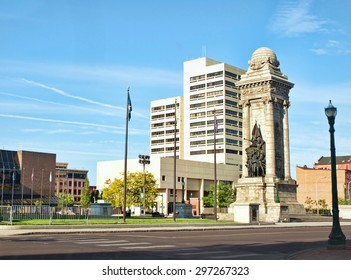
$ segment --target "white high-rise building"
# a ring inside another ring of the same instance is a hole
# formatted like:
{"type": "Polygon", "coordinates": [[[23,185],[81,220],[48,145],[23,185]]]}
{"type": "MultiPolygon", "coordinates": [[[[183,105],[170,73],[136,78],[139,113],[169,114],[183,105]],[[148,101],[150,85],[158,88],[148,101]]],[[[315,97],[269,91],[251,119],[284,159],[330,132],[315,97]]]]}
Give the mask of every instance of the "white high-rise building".
{"type": "Polygon", "coordinates": [[[184,134],[183,127],[184,122],[183,119],[183,97],[181,96],[153,101],[152,100],[150,111],[150,153],[152,157],[174,157],[174,143],[176,143],[176,157],[182,159],[184,154],[184,137],[181,136],[184,134]]]}
{"type": "Polygon", "coordinates": [[[240,104],[240,93],[236,88],[235,84],[245,72],[245,70],[204,57],[184,62],[184,136],[186,145],[184,147],[184,155],[185,159],[195,160],[209,162],[214,162],[214,137],[216,137],[216,159],[217,163],[232,165],[241,166],[242,162],[242,110],[240,104]],[[216,135],[213,134],[217,131],[216,135]]]}
{"type": "Polygon", "coordinates": [[[183,96],[153,101],[151,105],[151,138],[151,156],[167,157],[174,155],[174,142],[175,100],[177,100],[177,134],[176,139],[177,157],[181,159],[214,163],[214,140],[216,136],[216,163],[234,165],[242,169],[242,110],[240,104],[240,93],[236,88],[235,84],[245,72],[244,70],[233,66],[210,59],[206,57],[197,59],[184,62],[184,83],[183,96]]]}

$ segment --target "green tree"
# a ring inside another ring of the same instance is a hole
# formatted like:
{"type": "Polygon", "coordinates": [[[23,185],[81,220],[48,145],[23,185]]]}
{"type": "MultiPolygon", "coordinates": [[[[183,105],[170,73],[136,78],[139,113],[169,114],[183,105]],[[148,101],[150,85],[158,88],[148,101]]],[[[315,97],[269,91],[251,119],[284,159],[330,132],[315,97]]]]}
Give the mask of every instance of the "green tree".
{"type": "Polygon", "coordinates": [[[90,196],[90,202],[92,203],[96,203],[97,201],[98,200],[99,200],[101,196],[100,195],[99,190],[94,190],[96,191],[91,191],[90,196]]]}
{"type": "Polygon", "coordinates": [[[91,202],[90,197],[90,186],[89,179],[86,177],[82,193],[80,200],[80,204],[81,206],[84,210],[85,214],[87,214],[87,210],[90,206],[91,202]]]}
{"type": "MultiPolygon", "coordinates": [[[[220,182],[217,186],[217,206],[220,207],[227,207],[236,200],[236,192],[234,188],[229,184],[225,184],[224,182],[220,182]]],[[[206,207],[213,207],[214,205],[214,185],[211,185],[207,196],[203,197],[204,205],[206,207]]]]}
{"type": "MultiPolygon", "coordinates": [[[[144,181],[143,172],[128,172],[127,177],[127,185],[126,206],[129,207],[133,205],[138,206],[143,204],[143,199],[141,196],[143,189],[144,181]]],[[[123,207],[124,189],[124,178],[120,178],[114,180],[109,186],[104,188],[102,194],[102,198],[109,201],[114,208],[123,207]]],[[[153,174],[145,171],[145,203],[146,208],[152,207],[155,200],[157,196],[157,192],[156,181],[153,174]]]]}
{"type": "Polygon", "coordinates": [[[67,194],[67,195],[63,193],[59,193],[58,198],[59,196],[59,201],[58,205],[61,205],[62,207],[62,208],[66,206],[72,206],[74,201],[71,194],[67,194]]]}
{"type": "Polygon", "coordinates": [[[37,207],[41,207],[43,203],[41,202],[43,201],[37,200],[34,202],[34,205],[37,207]]]}
{"type": "Polygon", "coordinates": [[[311,197],[307,196],[305,202],[306,207],[305,207],[307,211],[312,211],[312,208],[313,210],[316,204],[315,200],[312,200],[311,197]]]}

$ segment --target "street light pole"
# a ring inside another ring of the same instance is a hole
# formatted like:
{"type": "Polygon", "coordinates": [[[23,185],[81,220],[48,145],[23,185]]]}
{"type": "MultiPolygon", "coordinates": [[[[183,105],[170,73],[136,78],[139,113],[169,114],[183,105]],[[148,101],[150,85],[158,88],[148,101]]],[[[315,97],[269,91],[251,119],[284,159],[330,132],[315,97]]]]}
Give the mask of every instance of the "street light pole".
{"type": "Polygon", "coordinates": [[[333,106],[330,99],[329,105],[325,109],[325,113],[328,119],[329,124],[330,128],[329,130],[330,134],[330,140],[331,162],[331,168],[332,190],[332,201],[333,223],[331,233],[330,232],[328,243],[328,249],[345,249],[346,238],[341,229],[339,219],[339,215],[337,191],[337,185],[336,166],[335,143],[334,136],[335,128],[334,130],[335,119],[337,112],[337,108],[333,106]]]}
{"type": "Polygon", "coordinates": [[[143,197],[143,213],[145,216],[146,203],[146,199],[145,186],[146,182],[145,173],[145,166],[146,164],[150,164],[150,156],[146,155],[139,155],[139,163],[143,165],[143,197]]]}

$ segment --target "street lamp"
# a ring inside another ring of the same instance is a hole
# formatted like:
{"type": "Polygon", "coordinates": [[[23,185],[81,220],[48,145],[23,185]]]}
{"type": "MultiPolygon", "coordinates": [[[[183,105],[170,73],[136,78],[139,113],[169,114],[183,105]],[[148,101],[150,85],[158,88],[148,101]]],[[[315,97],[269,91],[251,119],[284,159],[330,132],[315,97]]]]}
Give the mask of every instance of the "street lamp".
{"type": "Polygon", "coordinates": [[[145,215],[146,204],[145,201],[146,197],[145,192],[145,185],[146,181],[145,176],[145,166],[146,164],[150,164],[150,156],[146,155],[139,155],[139,163],[143,165],[143,198],[143,212],[144,210],[143,214],[145,215]]]}
{"type": "Polygon", "coordinates": [[[336,163],[335,146],[334,136],[335,128],[334,130],[335,119],[337,112],[337,108],[333,106],[330,99],[329,106],[325,108],[325,113],[328,119],[329,124],[330,140],[331,162],[331,168],[332,190],[332,201],[333,223],[331,233],[330,232],[328,243],[328,248],[333,249],[345,249],[346,238],[341,229],[339,219],[339,215],[337,191],[336,163]]]}

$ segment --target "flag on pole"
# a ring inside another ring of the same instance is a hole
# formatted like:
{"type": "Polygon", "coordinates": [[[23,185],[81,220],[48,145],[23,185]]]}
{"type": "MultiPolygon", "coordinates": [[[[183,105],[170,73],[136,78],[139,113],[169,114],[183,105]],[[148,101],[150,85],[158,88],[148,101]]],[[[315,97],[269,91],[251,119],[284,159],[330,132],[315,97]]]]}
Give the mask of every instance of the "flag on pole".
{"type": "Polygon", "coordinates": [[[52,171],[50,171],[49,180],[50,184],[52,181],[52,171]]]}
{"type": "Polygon", "coordinates": [[[128,90],[128,100],[127,104],[128,116],[128,120],[129,122],[131,118],[132,106],[132,105],[129,92],[129,87],[128,90]]]}
{"type": "Polygon", "coordinates": [[[33,167],[31,176],[31,180],[33,183],[34,177],[34,169],[33,167]]]}

